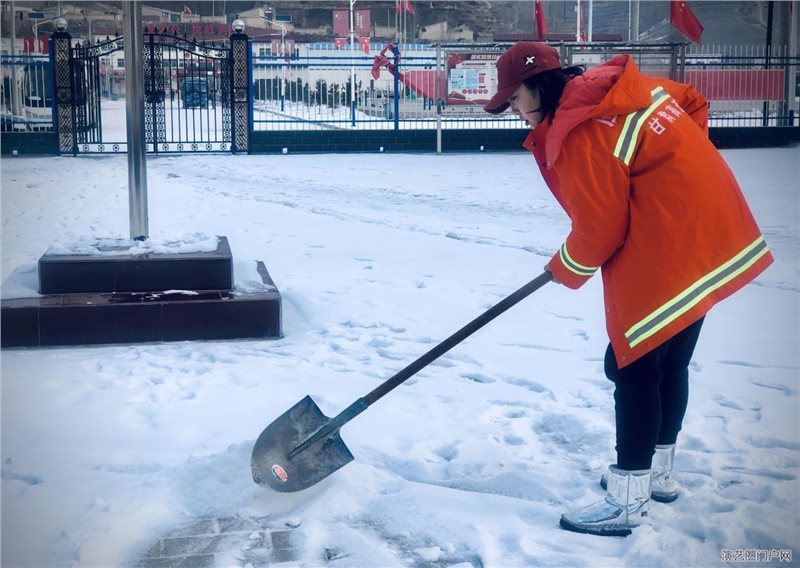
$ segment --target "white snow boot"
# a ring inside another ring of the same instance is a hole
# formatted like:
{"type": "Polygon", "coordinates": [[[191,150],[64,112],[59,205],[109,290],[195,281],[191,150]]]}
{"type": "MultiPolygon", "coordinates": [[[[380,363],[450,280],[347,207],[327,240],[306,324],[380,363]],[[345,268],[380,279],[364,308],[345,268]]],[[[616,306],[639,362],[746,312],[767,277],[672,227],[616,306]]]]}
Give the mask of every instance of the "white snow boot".
{"type": "MultiPolygon", "coordinates": [[[[675,501],[678,497],[678,486],[672,476],[675,448],[675,444],[670,445],[660,445],[656,446],[652,462],[651,498],[655,501],[663,503],[669,503],[675,501]]],[[[607,487],[607,475],[605,472],[601,479],[601,485],[605,490],[607,487]]]]}
{"type": "Polygon", "coordinates": [[[562,515],[560,522],[562,528],[576,532],[606,536],[628,536],[635,527],[644,524],[650,524],[648,513],[651,479],[651,470],[624,471],[613,465],[609,467],[607,479],[607,496],[602,500],[593,504],[562,515]]]}

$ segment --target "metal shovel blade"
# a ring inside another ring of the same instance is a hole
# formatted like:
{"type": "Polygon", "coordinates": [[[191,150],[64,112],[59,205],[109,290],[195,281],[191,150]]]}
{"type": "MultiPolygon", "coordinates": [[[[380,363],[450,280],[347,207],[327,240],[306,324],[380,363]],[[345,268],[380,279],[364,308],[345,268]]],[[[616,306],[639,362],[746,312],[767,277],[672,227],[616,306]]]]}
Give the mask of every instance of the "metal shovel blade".
{"type": "Polygon", "coordinates": [[[278,492],[296,492],[312,486],[353,460],[353,456],[339,435],[337,430],[320,440],[309,445],[301,451],[289,458],[290,453],[322,426],[329,422],[330,418],[325,416],[309,395],[300,401],[266,427],[257,440],[252,452],[251,465],[253,480],[260,485],[267,485],[278,492]]]}

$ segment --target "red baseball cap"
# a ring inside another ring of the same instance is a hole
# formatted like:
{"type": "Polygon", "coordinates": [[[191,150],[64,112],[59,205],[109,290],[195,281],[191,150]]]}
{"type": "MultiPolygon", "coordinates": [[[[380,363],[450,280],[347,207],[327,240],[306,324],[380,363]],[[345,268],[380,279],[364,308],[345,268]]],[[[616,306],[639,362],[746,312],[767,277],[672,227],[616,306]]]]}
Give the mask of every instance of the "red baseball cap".
{"type": "Polygon", "coordinates": [[[526,79],[542,72],[561,68],[558,50],[544,43],[538,42],[519,42],[506,51],[496,62],[498,82],[498,88],[496,93],[484,107],[485,111],[494,114],[499,114],[509,107],[508,99],[526,79]]]}

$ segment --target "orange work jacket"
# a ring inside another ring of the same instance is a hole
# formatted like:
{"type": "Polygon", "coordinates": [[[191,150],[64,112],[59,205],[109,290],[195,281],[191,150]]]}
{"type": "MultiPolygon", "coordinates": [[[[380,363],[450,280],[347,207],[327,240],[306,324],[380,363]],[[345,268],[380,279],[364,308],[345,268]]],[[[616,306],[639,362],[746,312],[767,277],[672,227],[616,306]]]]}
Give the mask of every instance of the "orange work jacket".
{"type": "Polygon", "coordinates": [[[571,220],[571,231],[548,265],[557,281],[576,290],[598,270],[602,269],[607,331],[620,368],[628,365],[705,315],[711,307],[752,280],[772,262],[772,257],[731,170],[707,137],[707,101],[692,86],[640,74],[630,56],[621,55],[568,82],[552,122],[544,121],[530,133],[524,144],[534,155],[546,183],[571,220]]]}

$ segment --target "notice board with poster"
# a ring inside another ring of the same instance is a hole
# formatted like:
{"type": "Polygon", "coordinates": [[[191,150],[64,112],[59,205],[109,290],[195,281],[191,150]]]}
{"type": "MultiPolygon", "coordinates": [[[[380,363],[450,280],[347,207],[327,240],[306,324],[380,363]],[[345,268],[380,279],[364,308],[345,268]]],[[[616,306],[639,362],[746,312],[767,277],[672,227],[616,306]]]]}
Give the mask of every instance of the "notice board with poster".
{"type": "Polygon", "coordinates": [[[485,114],[483,107],[495,92],[497,88],[496,62],[502,52],[494,52],[448,53],[447,60],[447,92],[446,105],[443,109],[443,115],[455,117],[472,116],[479,116],[485,114]]]}

